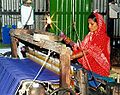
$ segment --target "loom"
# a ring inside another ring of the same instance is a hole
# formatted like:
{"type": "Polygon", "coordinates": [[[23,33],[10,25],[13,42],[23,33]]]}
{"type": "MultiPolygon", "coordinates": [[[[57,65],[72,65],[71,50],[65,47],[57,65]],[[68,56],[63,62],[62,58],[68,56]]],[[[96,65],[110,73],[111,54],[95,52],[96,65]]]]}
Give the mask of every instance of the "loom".
{"type": "MultiPolygon", "coordinates": [[[[70,50],[63,44],[59,42],[60,38],[52,33],[47,32],[43,32],[39,30],[32,30],[18,29],[14,29],[10,31],[12,46],[11,44],[12,53],[12,57],[14,58],[7,59],[9,58],[5,58],[6,61],[10,61],[8,62],[2,66],[3,68],[7,66],[9,66],[10,70],[11,71],[7,70],[9,75],[14,72],[13,76],[9,77],[7,77],[9,80],[9,84],[7,90],[11,86],[12,91],[8,90],[9,91],[4,91],[5,95],[7,93],[9,93],[9,95],[18,94],[23,95],[19,93],[25,93],[28,86],[26,86],[31,84],[31,83],[36,85],[38,84],[45,83],[52,84],[53,89],[54,88],[59,87],[69,87],[70,85],[70,80],[71,76],[70,71],[70,50]],[[25,51],[26,58],[24,59],[18,59],[17,49],[18,45],[20,42],[24,44],[26,48],[26,53],[25,51]],[[42,68],[40,74],[35,78],[36,75],[40,69],[41,68],[42,68]],[[15,85],[14,86],[10,85],[11,83],[15,85]],[[10,62],[11,65],[9,65],[9,62],[10,62]],[[35,38],[38,37],[37,39],[35,38]],[[13,77],[13,79],[11,78],[12,77],[13,77]],[[15,83],[14,81],[15,78],[15,83]]],[[[6,77],[6,75],[4,75],[4,80],[6,77]]],[[[43,93],[39,95],[44,95],[43,93]]],[[[3,79],[3,83],[5,83],[4,81],[3,79]]],[[[38,95],[40,94],[36,94],[34,95],[38,95]]],[[[28,90],[27,94],[29,92],[28,90]]],[[[40,87],[42,86],[37,86],[40,87]]]]}

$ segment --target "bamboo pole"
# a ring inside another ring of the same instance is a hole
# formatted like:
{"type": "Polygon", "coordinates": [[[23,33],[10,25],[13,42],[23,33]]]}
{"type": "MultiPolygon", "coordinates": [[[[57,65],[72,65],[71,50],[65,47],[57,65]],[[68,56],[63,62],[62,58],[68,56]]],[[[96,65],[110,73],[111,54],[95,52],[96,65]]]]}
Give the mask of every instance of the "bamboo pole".
{"type": "MultiPolygon", "coordinates": [[[[38,53],[39,51],[30,50],[29,48],[28,53],[30,54],[37,57],[38,58],[44,61],[45,61],[46,56],[38,53]]],[[[51,57],[48,61],[48,63],[54,65],[56,67],[60,68],[60,61],[59,60],[55,61],[55,59],[51,59],[51,57]]]]}
{"type": "MultiPolygon", "coordinates": [[[[55,73],[59,75],[60,73],[60,72],[59,68],[54,66],[55,65],[52,65],[47,62],[45,66],[45,68],[49,69],[49,70],[54,72],[55,73]]],[[[35,56],[32,55],[28,53],[26,53],[27,57],[37,63],[41,65],[43,65],[44,61],[43,63],[43,60],[41,60],[35,56]]]]}

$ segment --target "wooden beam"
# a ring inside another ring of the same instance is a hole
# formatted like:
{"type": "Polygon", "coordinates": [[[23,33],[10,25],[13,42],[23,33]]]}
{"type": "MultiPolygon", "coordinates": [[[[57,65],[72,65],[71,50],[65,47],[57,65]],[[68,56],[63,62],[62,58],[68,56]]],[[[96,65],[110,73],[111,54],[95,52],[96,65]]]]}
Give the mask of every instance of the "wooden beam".
{"type": "Polygon", "coordinates": [[[18,38],[16,39],[21,40],[28,43],[32,44],[41,48],[49,49],[58,53],[62,52],[61,51],[62,46],[63,44],[53,41],[47,40],[41,38],[40,41],[34,41],[33,36],[34,35],[30,35],[28,32],[30,31],[23,29],[17,29],[13,31],[10,32],[12,32],[11,35],[13,37],[18,38]]]}
{"type": "Polygon", "coordinates": [[[12,37],[11,38],[11,43],[12,41],[11,45],[12,57],[17,58],[18,58],[17,49],[17,42],[18,42],[16,38],[12,37]]]}
{"type": "Polygon", "coordinates": [[[61,87],[65,87],[64,88],[66,87],[70,87],[70,81],[71,77],[70,72],[70,53],[68,49],[64,46],[63,45],[62,50],[60,55],[60,59],[61,65],[60,64],[61,67],[60,68],[61,72],[60,70],[61,76],[60,78],[62,79],[60,79],[61,81],[61,87]]]}

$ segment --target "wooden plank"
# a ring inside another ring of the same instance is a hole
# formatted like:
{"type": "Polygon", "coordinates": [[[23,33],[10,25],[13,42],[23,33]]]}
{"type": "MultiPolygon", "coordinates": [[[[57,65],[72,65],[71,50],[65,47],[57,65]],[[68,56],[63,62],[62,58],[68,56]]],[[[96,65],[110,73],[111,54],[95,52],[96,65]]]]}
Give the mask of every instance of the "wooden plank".
{"type": "Polygon", "coordinates": [[[61,66],[60,71],[61,69],[60,74],[61,72],[61,78],[60,76],[61,80],[61,87],[70,87],[70,81],[71,77],[70,72],[70,52],[64,47],[63,46],[62,51],[60,55],[61,66]]]}
{"type": "Polygon", "coordinates": [[[62,52],[61,51],[61,47],[62,49],[63,44],[56,42],[43,39],[39,39],[41,40],[38,42],[33,40],[33,36],[27,33],[24,33],[28,31],[23,30],[12,30],[14,31],[10,31],[12,32],[11,35],[12,36],[13,36],[18,39],[21,40],[23,40],[24,41],[32,44],[40,47],[40,48],[44,48],[49,49],[58,53],[62,52]]]}
{"type": "Polygon", "coordinates": [[[114,66],[113,65],[111,70],[116,73],[120,74],[120,67],[114,66]]]}

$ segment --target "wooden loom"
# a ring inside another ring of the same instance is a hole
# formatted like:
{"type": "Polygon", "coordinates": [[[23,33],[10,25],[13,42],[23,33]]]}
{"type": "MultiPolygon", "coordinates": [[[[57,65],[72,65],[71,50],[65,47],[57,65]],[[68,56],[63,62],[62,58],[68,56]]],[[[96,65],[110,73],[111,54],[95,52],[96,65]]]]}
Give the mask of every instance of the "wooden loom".
{"type": "Polygon", "coordinates": [[[11,46],[12,52],[12,57],[17,58],[18,58],[17,50],[17,46],[18,42],[24,43],[25,46],[29,48],[28,49],[26,53],[27,57],[36,62],[42,65],[44,62],[42,61],[45,61],[46,56],[47,52],[45,52],[49,50],[51,51],[55,54],[59,55],[58,56],[57,58],[51,57],[49,59],[46,63],[45,67],[50,70],[60,75],[60,86],[63,87],[69,87],[70,85],[70,80],[71,76],[70,71],[70,53],[66,46],[63,44],[59,43],[59,37],[55,36],[53,33],[43,32],[35,30],[16,29],[15,30],[11,30],[11,34],[10,32],[12,44],[11,46]],[[50,38],[48,39],[40,38],[40,40],[39,41],[35,41],[33,35],[34,32],[36,32],[44,36],[41,37],[49,36],[48,37],[50,38]]]}

